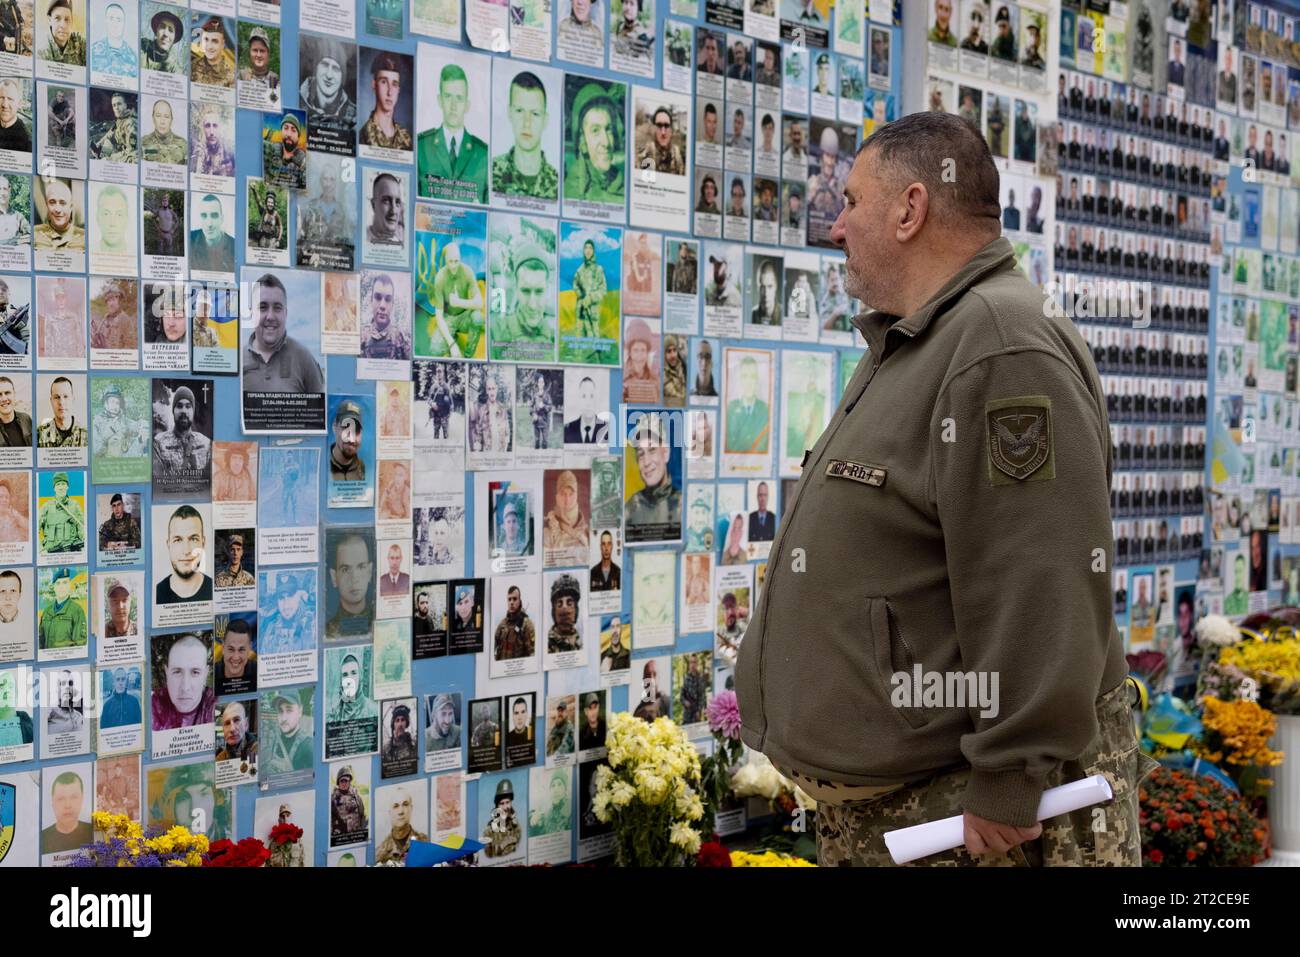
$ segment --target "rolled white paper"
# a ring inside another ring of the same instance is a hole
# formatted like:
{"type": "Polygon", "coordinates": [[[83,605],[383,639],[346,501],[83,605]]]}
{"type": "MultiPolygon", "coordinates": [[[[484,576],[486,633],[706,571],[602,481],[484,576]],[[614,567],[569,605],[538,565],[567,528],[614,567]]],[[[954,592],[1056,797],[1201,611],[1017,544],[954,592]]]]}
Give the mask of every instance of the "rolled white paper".
{"type": "MultiPolygon", "coordinates": [[[[884,833],[884,839],[894,863],[900,865],[964,845],[964,819],[962,814],[884,833]]],[[[1112,789],[1103,775],[1093,776],[1045,790],[1042,794],[1036,820],[1042,821],[1086,807],[1112,800],[1112,789]]]]}

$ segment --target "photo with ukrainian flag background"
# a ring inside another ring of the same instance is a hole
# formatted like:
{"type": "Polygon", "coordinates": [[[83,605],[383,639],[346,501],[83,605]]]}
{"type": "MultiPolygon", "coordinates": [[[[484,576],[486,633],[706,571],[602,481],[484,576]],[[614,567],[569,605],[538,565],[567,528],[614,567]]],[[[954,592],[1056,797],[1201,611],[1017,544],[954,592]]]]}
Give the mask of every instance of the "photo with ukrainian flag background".
{"type": "Polygon", "coordinates": [[[233,284],[225,284],[196,282],[190,284],[188,302],[191,325],[193,371],[197,373],[238,373],[239,325],[238,290],[233,284]]]}
{"type": "Polygon", "coordinates": [[[415,358],[461,358],[482,360],[486,358],[487,213],[483,211],[420,203],[416,206],[415,229],[416,261],[413,330],[415,358]]]}
{"type": "Polygon", "coordinates": [[[621,251],[623,232],[620,227],[606,227],[561,221],[560,252],[560,289],[558,297],[559,361],[602,366],[620,365],[619,332],[621,305],[621,251]]]}

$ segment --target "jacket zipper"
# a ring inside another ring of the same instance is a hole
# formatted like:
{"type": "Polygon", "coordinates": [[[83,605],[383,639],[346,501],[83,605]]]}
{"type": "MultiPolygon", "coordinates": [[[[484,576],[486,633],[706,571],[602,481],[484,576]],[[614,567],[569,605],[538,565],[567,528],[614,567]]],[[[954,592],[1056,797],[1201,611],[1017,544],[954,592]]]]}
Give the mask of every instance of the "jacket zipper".
{"type": "Polygon", "coordinates": [[[885,600],[885,604],[887,616],[887,620],[891,629],[891,633],[896,630],[900,641],[907,655],[909,669],[916,664],[916,658],[912,650],[908,644],[902,632],[901,627],[896,617],[888,600],[885,600]]]}

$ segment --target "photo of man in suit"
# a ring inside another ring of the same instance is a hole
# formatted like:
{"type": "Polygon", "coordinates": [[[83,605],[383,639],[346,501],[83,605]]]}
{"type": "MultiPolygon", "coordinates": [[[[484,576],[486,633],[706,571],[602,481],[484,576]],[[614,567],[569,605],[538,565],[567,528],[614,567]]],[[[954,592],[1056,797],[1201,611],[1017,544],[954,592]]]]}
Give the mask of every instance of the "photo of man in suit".
{"type": "Polygon", "coordinates": [[[449,62],[440,71],[438,85],[438,99],[443,121],[441,126],[419,133],[417,147],[419,177],[418,196],[474,202],[487,203],[488,173],[488,148],[486,142],[465,130],[465,118],[470,106],[471,92],[467,75],[459,64],[449,62]]]}
{"type": "Polygon", "coordinates": [[[609,445],[607,417],[600,414],[596,407],[596,384],[590,376],[585,376],[579,381],[577,407],[578,415],[564,424],[564,444],[609,445]]]}
{"type": "Polygon", "coordinates": [[[766,482],[758,482],[756,493],[757,509],[748,513],[748,538],[749,542],[770,541],[774,539],[776,521],[774,513],[768,509],[769,495],[769,489],[766,482]]]}

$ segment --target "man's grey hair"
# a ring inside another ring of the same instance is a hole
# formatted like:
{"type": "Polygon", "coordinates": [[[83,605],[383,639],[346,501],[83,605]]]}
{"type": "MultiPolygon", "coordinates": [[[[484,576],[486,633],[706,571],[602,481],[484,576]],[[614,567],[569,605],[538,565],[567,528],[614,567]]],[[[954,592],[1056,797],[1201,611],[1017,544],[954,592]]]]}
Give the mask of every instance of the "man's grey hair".
{"type": "Polygon", "coordinates": [[[904,116],[881,127],[859,147],[859,156],[871,151],[884,167],[884,175],[896,177],[900,185],[918,182],[925,186],[931,202],[930,208],[940,221],[951,224],[984,220],[980,225],[1000,230],[999,174],[985,138],[972,123],[953,114],[937,112],[921,112],[904,116]]]}

